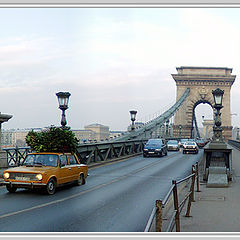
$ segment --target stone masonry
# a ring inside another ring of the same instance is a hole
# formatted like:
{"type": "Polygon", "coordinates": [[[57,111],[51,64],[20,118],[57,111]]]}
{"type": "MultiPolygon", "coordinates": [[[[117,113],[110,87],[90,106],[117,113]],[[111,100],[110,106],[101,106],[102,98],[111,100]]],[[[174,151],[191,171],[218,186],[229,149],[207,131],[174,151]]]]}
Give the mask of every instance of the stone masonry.
{"type": "Polygon", "coordinates": [[[231,87],[235,80],[236,76],[231,74],[232,70],[231,68],[221,67],[177,67],[177,74],[171,74],[176,83],[177,88],[177,92],[176,101],[180,98],[186,89],[186,88],[190,88],[190,93],[183,105],[179,109],[175,116],[174,123],[174,136],[177,137],[179,136],[179,126],[182,125],[181,132],[181,138],[190,138],[193,125],[193,113],[195,110],[196,106],[202,103],[208,103],[213,109],[214,101],[212,91],[218,88],[224,90],[223,101],[223,107],[221,110],[221,116],[223,132],[223,136],[225,140],[232,138],[231,110],[230,101],[230,93],[231,87]]]}

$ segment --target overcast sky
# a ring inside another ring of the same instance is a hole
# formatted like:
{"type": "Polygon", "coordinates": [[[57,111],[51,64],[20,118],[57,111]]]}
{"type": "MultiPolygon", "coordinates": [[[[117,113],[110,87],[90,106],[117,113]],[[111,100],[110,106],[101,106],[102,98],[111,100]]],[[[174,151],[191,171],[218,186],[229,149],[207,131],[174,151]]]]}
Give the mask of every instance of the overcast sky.
{"type": "MultiPolygon", "coordinates": [[[[167,109],[174,104],[176,97],[176,86],[171,74],[177,73],[176,67],[187,66],[226,67],[233,68],[233,74],[238,76],[232,88],[232,113],[237,113],[232,118],[234,126],[240,125],[240,86],[239,82],[240,62],[240,8],[66,8],[0,8],[0,112],[13,115],[12,119],[3,124],[3,129],[43,127],[53,125],[60,125],[61,112],[58,108],[57,98],[55,94],[59,91],[70,91],[69,108],[66,112],[68,125],[73,129],[83,129],[86,124],[98,123],[109,126],[111,130],[125,130],[130,123],[130,117],[129,110],[137,110],[137,121],[147,121],[167,109]]],[[[198,118],[204,114],[206,119],[212,117],[210,106],[201,104],[197,109],[198,118]]]]}

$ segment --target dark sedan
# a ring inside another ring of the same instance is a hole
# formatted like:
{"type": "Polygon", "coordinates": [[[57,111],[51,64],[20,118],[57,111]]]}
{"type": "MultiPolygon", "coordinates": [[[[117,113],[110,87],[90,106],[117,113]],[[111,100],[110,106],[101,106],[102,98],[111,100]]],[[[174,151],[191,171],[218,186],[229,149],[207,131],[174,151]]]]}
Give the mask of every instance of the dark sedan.
{"type": "Polygon", "coordinates": [[[149,139],[145,146],[144,147],[143,153],[143,157],[154,156],[160,156],[167,155],[167,146],[164,140],[162,139],[149,139]]]}

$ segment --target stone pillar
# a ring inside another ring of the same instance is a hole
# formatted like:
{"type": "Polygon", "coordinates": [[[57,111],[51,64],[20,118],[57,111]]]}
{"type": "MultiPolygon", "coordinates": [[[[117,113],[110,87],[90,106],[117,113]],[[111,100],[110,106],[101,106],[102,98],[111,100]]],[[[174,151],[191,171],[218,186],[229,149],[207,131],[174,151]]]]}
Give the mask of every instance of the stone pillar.
{"type": "Polygon", "coordinates": [[[0,168],[7,168],[8,166],[7,159],[7,155],[6,151],[3,151],[1,145],[1,137],[2,133],[1,131],[2,127],[2,123],[8,121],[11,117],[12,119],[12,115],[2,114],[0,112],[0,168]]]}
{"type": "Polygon", "coordinates": [[[0,168],[7,168],[8,167],[7,156],[7,152],[5,151],[0,150],[0,168]]]}
{"type": "MultiPolygon", "coordinates": [[[[176,100],[178,100],[182,95],[187,88],[190,88],[190,94],[174,116],[174,124],[177,126],[182,125],[182,137],[189,138],[191,137],[191,131],[193,124],[193,114],[195,110],[196,106],[202,103],[207,103],[213,108],[214,104],[214,100],[212,94],[212,90],[219,88],[224,91],[223,102],[223,108],[221,111],[223,133],[223,137],[227,140],[232,138],[232,125],[231,120],[230,97],[230,93],[231,87],[235,80],[236,76],[231,74],[232,70],[231,68],[219,67],[177,67],[178,74],[171,74],[176,83],[177,89],[177,93],[176,100]]],[[[177,127],[175,129],[175,136],[178,137],[177,127]]]]}

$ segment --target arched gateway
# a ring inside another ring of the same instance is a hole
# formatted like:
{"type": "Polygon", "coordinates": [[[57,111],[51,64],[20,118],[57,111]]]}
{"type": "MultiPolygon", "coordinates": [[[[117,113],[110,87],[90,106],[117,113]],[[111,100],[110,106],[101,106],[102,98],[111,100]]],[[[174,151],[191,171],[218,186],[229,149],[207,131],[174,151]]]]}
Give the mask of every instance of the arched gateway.
{"type": "Polygon", "coordinates": [[[231,111],[230,106],[230,93],[231,87],[235,80],[236,76],[231,74],[233,69],[222,67],[223,68],[211,67],[181,67],[177,68],[177,74],[171,74],[176,83],[177,88],[177,92],[176,101],[180,98],[186,89],[186,88],[190,88],[190,92],[185,102],[181,106],[175,115],[174,122],[174,137],[190,138],[192,137],[193,121],[194,111],[197,105],[202,103],[206,103],[213,107],[214,105],[214,101],[212,91],[218,88],[224,90],[223,101],[223,107],[221,110],[221,117],[222,121],[223,135],[224,139],[231,139],[232,137],[231,111]]]}

